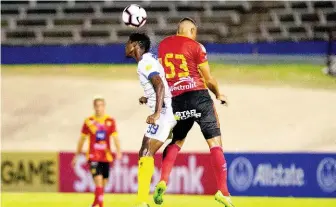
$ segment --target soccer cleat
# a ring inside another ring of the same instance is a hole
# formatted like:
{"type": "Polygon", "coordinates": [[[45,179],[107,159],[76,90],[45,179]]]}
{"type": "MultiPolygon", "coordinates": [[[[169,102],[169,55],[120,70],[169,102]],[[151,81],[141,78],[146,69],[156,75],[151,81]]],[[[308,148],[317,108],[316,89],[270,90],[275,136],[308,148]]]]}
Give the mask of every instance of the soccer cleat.
{"type": "Polygon", "coordinates": [[[154,200],[155,203],[159,205],[163,203],[163,196],[166,191],[167,186],[166,185],[165,181],[160,181],[157,185],[154,192],[153,196],[154,200]]]}
{"type": "Polygon", "coordinates": [[[140,203],[133,207],[150,207],[149,204],[142,202],[144,203],[140,203]]]}
{"type": "Polygon", "coordinates": [[[224,196],[221,191],[218,191],[215,195],[215,200],[222,204],[226,207],[234,207],[234,206],[229,196],[224,196]]]}

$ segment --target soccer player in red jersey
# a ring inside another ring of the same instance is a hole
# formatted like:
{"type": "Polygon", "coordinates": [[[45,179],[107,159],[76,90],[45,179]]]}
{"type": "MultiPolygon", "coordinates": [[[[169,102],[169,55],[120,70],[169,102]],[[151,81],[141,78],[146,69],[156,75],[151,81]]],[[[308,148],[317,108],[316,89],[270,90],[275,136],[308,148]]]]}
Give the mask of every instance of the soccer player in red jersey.
{"type": "Polygon", "coordinates": [[[216,179],[218,190],[214,198],[227,207],[233,207],[227,185],[227,167],[222,148],[221,134],[219,122],[213,100],[210,96],[208,89],[213,92],[217,99],[223,104],[227,104],[226,98],[220,91],[217,82],[210,72],[210,68],[207,59],[206,51],[203,45],[195,41],[197,32],[197,28],[195,22],[189,18],[185,18],[180,21],[178,26],[177,35],[170,36],[161,41],[158,48],[158,55],[166,73],[166,78],[172,94],[172,105],[174,114],[180,118],[173,130],[173,141],[165,148],[162,164],[161,178],[154,192],[154,202],[160,205],[163,201],[163,196],[166,190],[166,184],[178,153],[183,144],[188,132],[193,127],[194,121],[198,123],[210,149],[211,157],[211,163],[216,179]]]}
{"type": "Polygon", "coordinates": [[[96,206],[103,207],[103,202],[104,188],[108,180],[110,167],[110,164],[113,160],[112,153],[110,147],[111,143],[109,138],[113,139],[116,149],[116,158],[120,159],[122,155],[120,148],[120,144],[116,128],[116,123],[114,119],[108,115],[105,114],[105,101],[102,97],[98,97],[93,100],[95,114],[85,119],[81,132],[82,134],[79,140],[76,154],[74,158],[73,163],[74,165],[76,162],[77,156],[82,153],[82,149],[85,142],[88,137],[89,141],[89,149],[87,153],[87,157],[90,168],[91,173],[93,177],[96,187],[94,201],[92,204],[92,207],[96,206]]]}

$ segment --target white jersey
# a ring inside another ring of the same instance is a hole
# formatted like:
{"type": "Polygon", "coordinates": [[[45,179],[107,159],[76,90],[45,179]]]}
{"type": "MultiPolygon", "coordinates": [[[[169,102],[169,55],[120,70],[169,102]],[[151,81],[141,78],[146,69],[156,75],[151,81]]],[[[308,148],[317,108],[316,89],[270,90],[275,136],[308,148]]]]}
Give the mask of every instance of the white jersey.
{"type": "Polygon", "coordinates": [[[172,96],[168,86],[168,84],[166,80],[164,70],[162,66],[158,60],[154,58],[152,54],[150,53],[145,53],[142,57],[138,64],[138,69],[137,71],[139,76],[140,82],[140,83],[144,89],[144,95],[148,100],[147,104],[153,112],[154,112],[156,104],[156,94],[153,86],[150,80],[151,76],[159,74],[163,82],[165,90],[164,99],[164,107],[162,108],[170,108],[171,106],[171,100],[172,96]]]}
{"type": "Polygon", "coordinates": [[[176,122],[171,105],[171,100],[172,96],[167,83],[165,76],[164,70],[163,68],[157,59],[155,59],[151,53],[145,53],[142,57],[138,64],[138,70],[137,70],[141,84],[144,89],[144,96],[148,98],[147,104],[153,112],[155,111],[156,101],[156,93],[152,84],[150,80],[153,75],[160,75],[164,85],[165,90],[164,95],[164,106],[161,111],[160,116],[155,125],[148,124],[145,130],[145,136],[149,138],[155,139],[164,142],[168,138],[172,130],[176,123],[176,122]]]}

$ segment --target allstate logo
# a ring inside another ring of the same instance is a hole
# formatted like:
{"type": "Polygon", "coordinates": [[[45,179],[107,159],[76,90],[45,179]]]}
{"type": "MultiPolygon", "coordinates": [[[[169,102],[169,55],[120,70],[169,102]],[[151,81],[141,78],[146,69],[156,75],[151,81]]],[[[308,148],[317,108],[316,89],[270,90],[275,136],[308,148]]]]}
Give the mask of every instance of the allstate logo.
{"type": "Polygon", "coordinates": [[[229,168],[229,179],[231,184],[235,190],[240,191],[244,191],[248,189],[251,185],[253,181],[254,174],[254,170],[250,161],[244,157],[239,157],[235,159],[234,159],[229,168]]]}
{"type": "Polygon", "coordinates": [[[332,192],[336,191],[336,159],[328,157],[326,158],[324,158],[319,164],[317,170],[317,181],[319,185],[322,190],[328,193],[332,193],[332,192]]]}

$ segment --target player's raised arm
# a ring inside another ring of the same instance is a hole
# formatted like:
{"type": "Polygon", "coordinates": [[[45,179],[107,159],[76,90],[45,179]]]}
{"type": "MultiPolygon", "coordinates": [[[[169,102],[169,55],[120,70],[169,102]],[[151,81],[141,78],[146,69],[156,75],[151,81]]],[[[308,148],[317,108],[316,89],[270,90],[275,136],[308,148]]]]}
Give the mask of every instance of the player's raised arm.
{"type": "Polygon", "coordinates": [[[158,72],[152,72],[149,76],[149,80],[150,80],[152,84],[156,94],[156,103],[155,110],[154,114],[149,116],[147,119],[147,123],[150,124],[155,124],[155,122],[160,116],[164,100],[164,95],[165,91],[163,82],[158,72]]]}

